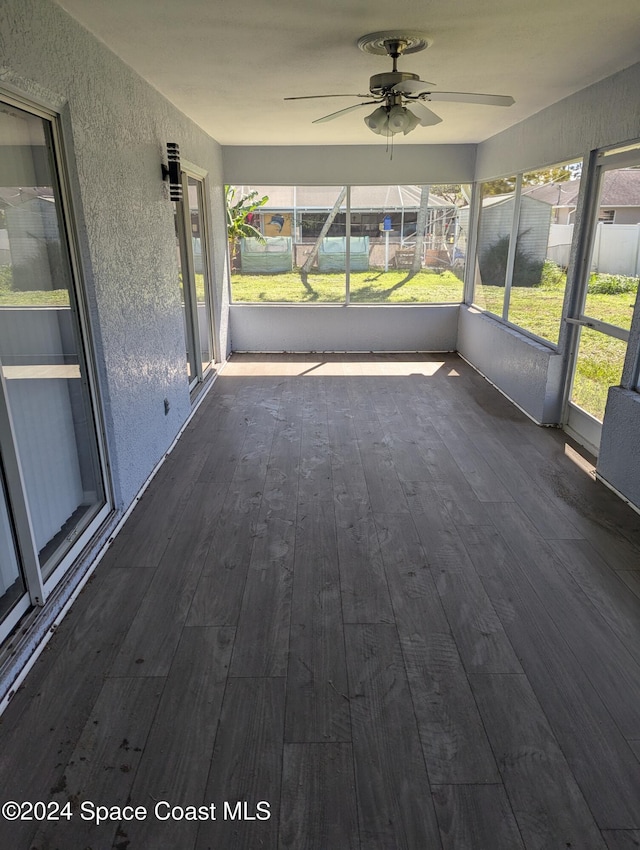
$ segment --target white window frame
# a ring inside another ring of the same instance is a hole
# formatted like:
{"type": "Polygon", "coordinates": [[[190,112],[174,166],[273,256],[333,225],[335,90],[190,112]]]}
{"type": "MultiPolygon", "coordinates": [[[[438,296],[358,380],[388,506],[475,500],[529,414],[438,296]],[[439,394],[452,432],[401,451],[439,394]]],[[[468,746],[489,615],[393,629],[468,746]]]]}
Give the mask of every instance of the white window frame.
{"type": "Polygon", "coordinates": [[[588,187],[589,195],[587,200],[578,260],[578,288],[573,298],[573,314],[566,317],[564,322],[573,327],[568,339],[568,355],[566,361],[565,387],[563,403],[563,426],[566,431],[595,455],[598,456],[603,423],[571,401],[572,396],[581,327],[587,327],[627,343],[627,349],[621,377],[621,386],[639,391],[640,374],[640,295],[637,296],[631,330],[612,325],[585,314],[587,291],[593,247],[597,229],[601,221],[599,217],[599,204],[603,179],[606,172],[640,163],[640,145],[636,143],[627,147],[619,146],[592,152],[589,167],[582,171],[589,183],[588,187]]]}

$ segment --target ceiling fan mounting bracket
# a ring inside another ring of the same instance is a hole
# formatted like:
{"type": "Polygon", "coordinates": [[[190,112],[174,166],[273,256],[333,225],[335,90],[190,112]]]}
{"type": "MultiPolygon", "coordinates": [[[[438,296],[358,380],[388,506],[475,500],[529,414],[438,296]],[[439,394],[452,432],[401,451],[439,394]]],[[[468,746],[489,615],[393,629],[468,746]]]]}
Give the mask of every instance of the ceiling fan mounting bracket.
{"type": "Polygon", "coordinates": [[[357,45],[365,53],[388,56],[396,60],[400,55],[419,52],[432,45],[432,40],[427,37],[425,33],[414,30],[393,30],[376,32],[364,35],[358,39],[357,45]]]}

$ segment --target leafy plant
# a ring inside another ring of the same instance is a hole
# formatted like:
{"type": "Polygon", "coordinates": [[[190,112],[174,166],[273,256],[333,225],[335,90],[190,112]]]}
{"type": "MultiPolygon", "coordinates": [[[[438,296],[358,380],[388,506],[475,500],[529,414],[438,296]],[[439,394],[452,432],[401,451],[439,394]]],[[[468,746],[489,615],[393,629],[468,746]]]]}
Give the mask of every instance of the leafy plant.
{"type": "Polygon", "coordinates": [[[13,285],[13,281],[12,268],[10,265],[4,265],[0,267],[0,291],[11,291],[13,285]]]}
{"type": "Polygon", "coordinates": [[[546,288],[556,287],[560,285],[564,286],[566,282],[566,270],[558,264],[550,260],[545,260],[542,268],[541,281],[541,285],[546,288]]]}
{"type": "MultiPolygon", "coordinates": [[[[566,166],[560,166],[529,172],[525,172],[522,176],[522,188],[545,185],[551,183],[563,183],[580,176],[581,170],[580,166],[576,163],[566,166]]],[[[512,193],[516,191],[517,175],[485,182],[481,185],[484,197],[512,193]]]]}
{"type": "Polygon", "coordinates": [[[265,239],[257,228],[252,225],[249,218],[255,210],[267,203],[268,195],[258,199],[258,191],[253,191],[246,195],[236,196],[236,189],[232,186],[226,186],[227,227],[229,240],[232,245],[240,238],[255,238],[264,243],[265,239]]]}
{"type": "Polygon", "coordinates": [[[236,195],[236,189],[228,184],[225,188],[227,217],[227,229],[230,248],[231,266],[233,270],[239,266],[238,251],[240,239],[245,238],[256,238],[261,244],[266,241],[264,237],[256,227],[252,224],[250,219],[254,211],[265,204],[268,200],[268,196],[258,197],[258,191],[253,191],[246,195],[236,195]]]}
{"type": "MultiPolygon", "coordinates": [[[[485,249],[479,259],[479,264],[483,285],[504,286],[509,248],[510,237],[507,235],[500,238],[485,249]]],[[[513,286],[524,287],[538,286],[541,281],[543,261],[517,249],[514,260],[513,281],[513,286]]]]}
{"type": "Polygon", "coordinates": [[[614,295],[637,291],[639,278],[619,275],[601,273],[591,274],[588,285],[588,293],[614,295]]]}

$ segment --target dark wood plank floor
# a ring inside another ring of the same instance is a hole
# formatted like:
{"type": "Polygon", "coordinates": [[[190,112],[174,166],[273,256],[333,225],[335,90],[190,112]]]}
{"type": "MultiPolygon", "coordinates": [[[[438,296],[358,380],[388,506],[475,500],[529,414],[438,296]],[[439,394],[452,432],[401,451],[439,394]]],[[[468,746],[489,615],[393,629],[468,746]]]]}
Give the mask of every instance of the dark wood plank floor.
{"type": "Polygon", "coordinates": [[[233,356],[10,706],[0,724],[0,775],[3,800],[71,803],[71,820],[0,822],[0,847],[16,850],[163,850],[284,850],[618,850],[640,846],[640,518],[594,478],[588,459],[558,431],[537,428],[456,356],[276,356],[233,356]],[[113,807],[99,825],[92,820],[96,806],[113,807]],[[146,808],[137,820],[125,806],[146,808]]]}

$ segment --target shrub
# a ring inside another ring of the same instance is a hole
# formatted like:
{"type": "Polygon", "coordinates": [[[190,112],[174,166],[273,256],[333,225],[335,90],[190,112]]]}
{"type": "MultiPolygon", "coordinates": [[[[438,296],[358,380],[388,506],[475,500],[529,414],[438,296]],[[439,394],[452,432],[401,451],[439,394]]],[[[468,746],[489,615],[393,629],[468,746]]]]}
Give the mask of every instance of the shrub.
{"type": "Polygon", "coordinates": [[[566,283],[566,272],[564,268],[553,261],[545,260],[542,270],[541,279],[541,285],[548,287],[554,287],[566,283]]]}
{"type": "MultiPolygon", "coordinates": [[[[500,238],[485,249],[479,259],[479,264],[483,285],[504,286],[510,239],[508,235],[500,238]]],[[[536,258],[517,249],[514,261],[513,286],[524,287],[531,287],[540,285],[544,260],[536,258]]]]}
{"type": "Polygon", "coordinates": [[[9,265],[0,266],[0,291],[11,291],[13,283],[12,267],[9,265]]]}
{"type": "Polygon", "coordinates": [[[637,291],[639,279],[634,277],[601,273],[591,274],[588,285],[588,292],[595,294],[605,294],[614,295],[637,291]]]}

